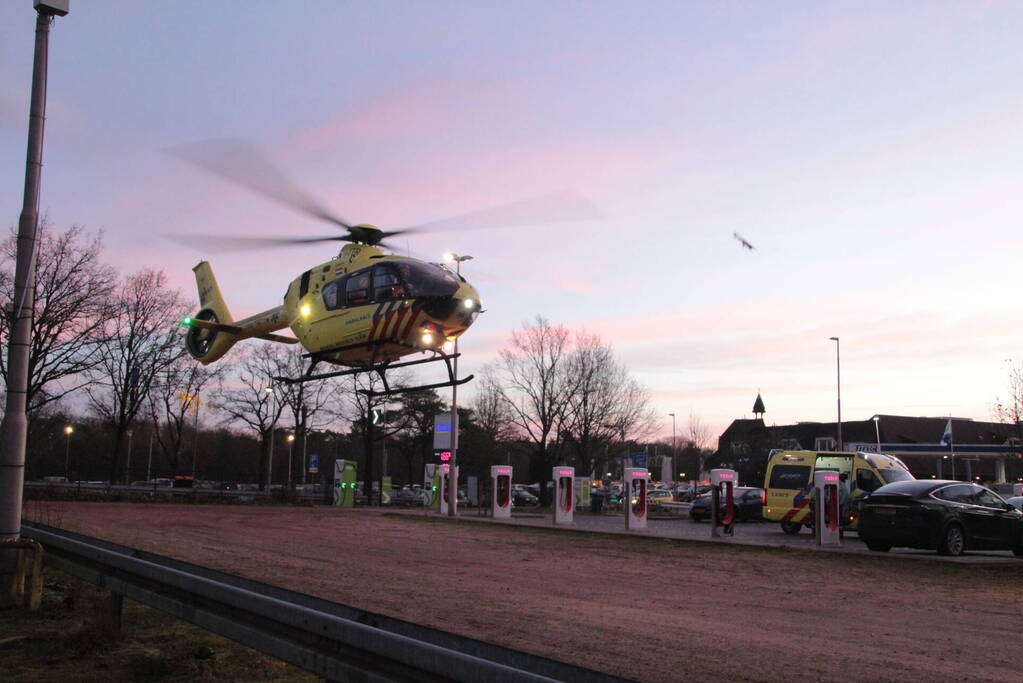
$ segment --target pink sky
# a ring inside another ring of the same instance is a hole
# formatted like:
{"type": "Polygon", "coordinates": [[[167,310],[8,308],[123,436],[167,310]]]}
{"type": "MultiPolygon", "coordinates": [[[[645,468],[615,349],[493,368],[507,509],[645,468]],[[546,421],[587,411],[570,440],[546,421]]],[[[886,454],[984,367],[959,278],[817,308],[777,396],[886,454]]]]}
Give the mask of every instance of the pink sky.
{"type": "MultiPolygon", "coordinates": [[[[271,155],[293,180],[349,220],[397,228],[567,187],[589,196],[606,214],[602,221],[409,238],[411,251],[435,258],[448,249],[475,256],[464,272],[481,290],[488,311],[463,339],[464,365],[470,373],[495,358],[511,331],[535,315],[602,335],[651,392],[658,413],[697,414],[717,432],[748,412],[759,388],[772,423],[834,419],[834,336],[842,337],[843,416],[861,420],[875,413],[990,417],[990,405],[1004,392],[1006,359],[1018,357],[1017,279],[1023,205],[1019,187],[1021,12],[1015,3],[960,3],[896,6],[886,3],[819,3],[790,7],[658,2],[644,4],[446,3],[349,6],[323,1],[235,5],[182,0],[170,8],[143,4],[128,16],[118,2],[78,3],[54,25],[42,205],[58,226],[75,222],[107,232],[107,258],[125,272],[144,266],[164,268],[173,283],[192,293],[191,267],[205,255],[159,240],[161,232],[306,235],[332,230],[187,167],[161,151],[175,144],[230,135],[250,140],[271,155]],[[752,254],[731,238],[736,230],[758,247],[752,254]]],[[[27,2],[0,5],[0,126],[6,187],[0,206],[13,226],[20,208],[33,18],[27,2]]],[[[237,318],[275,305],[291,278],[334,253],[330,245],[283,252],[208,255],[237,318]]]]}

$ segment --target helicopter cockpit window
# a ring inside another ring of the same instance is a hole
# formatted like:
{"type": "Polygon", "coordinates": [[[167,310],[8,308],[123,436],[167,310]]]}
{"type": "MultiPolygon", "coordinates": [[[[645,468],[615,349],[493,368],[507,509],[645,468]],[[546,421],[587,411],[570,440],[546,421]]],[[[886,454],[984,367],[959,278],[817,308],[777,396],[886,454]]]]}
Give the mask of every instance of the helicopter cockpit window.
{"type": "Polygon", "coordinates": [[[458,290],[459,284],[454,274],[435,264],[431,264],[408,260],[410,261],[398,261],[393,264],[397,269],[408,287],[407,296],[451,296],[458,290]]]}
{"type": "Polygon", "coordinates": [[[322,293],[325,309],[330,310],[335,310],[341,307],[342,303],[340,285],[342,280],[335,280],[326,284],[322,289],[322,293]]]}
{"type": "Polygon", "coordinates": [[[373,271],[372,279],[373,287],[373,301],[383,301],[403,298],[406,296],[404,288],[395,270],[389,265],[385,265],[381,264],[376,266],[373,271]]]}
{"type": "Polygon", "coordinates": [[[346,281],[345,292],[345,302],[347,306],[357,306],[369,303],[370,287],[370,271],[366,270],[350,274],[346,281]]]}

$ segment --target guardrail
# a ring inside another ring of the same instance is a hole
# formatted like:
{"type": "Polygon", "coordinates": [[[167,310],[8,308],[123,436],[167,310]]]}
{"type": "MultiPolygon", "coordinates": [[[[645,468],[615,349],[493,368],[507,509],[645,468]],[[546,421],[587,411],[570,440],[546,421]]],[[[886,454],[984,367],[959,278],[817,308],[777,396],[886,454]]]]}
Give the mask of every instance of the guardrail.
{"type": "Polygon", "coordinates": [[[372,682],[402,680],[433,681],[617,681],[624,680],[606,674],[395,619],[170,558],[29,522],[22,526],[22,535],[44,544],[47,564],[110,590],[118,613],[122,596],[153,607],[331,680],[372,682]]]}
{"type": "Polygon", "coordinates": [[[229,499],[251,500],[272,498],[279,495],[286,494],[300,500],[317,502],[323,500],[325,495],[322,490],[295,490],[294,493],[278,486],[269,491],[190,487],[174,487],[149,485],[135,486],[116,484],[77,482],[45,482],[31,481],[23,483],[26,490],[41,491],[58,491],[76,495],[87,495],[91,493],[120,494],[151,497],[155,496],[179,498],[206,499],[229,499]]]}

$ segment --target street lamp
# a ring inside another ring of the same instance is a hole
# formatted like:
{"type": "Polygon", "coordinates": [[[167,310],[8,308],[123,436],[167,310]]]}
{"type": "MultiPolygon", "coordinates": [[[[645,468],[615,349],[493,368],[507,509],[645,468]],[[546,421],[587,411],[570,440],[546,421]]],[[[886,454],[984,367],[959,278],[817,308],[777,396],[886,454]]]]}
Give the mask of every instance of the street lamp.
{"type": "Polygon", "coordinates": [[[287,435],[287,441],[289,446],[288,469],[288,485],[289,489],[293,487],[292,468],[292,458],[293,444],[295,440],[295,435],[292,433],[287,435]]]}
{"type": "Polygon", "coordinates": [[[837,451],[843,451],[841,412],[840,371],[840,344],[839,337],[830,337],[830,340],[836,342],[836,361],[837,383],[837,440],[838,442],[837,451]]]}
{"type": "MultiPolygon", "coordinates": [[[[458,486],[457,467],[457,458],[459,427],[457,409],[457,384],[452,384],[451,428],[452,432],[451,441],[451,453],[448,483],[449,496],[448,505],[448,516],[456,516],[458,486]]],[[[460,275],[460,263],[474,259],[468,255],[462,256],[452,252],[448,252],[444,254],[445,261],[454,262],[456,266],[456,274],[460,275]]],[[[458,340],[456,336],[453,346],[453,376],[457,381],[458,365],[458,340]]]]}
{"type": "Polygon", "coordinates": [[[74,431],[73,426],[68,425],[63,429],[67,437],[65,464],[65,482],[69,481],[69,460],[70,442],[71,436],[74,431]]]}
{"type": "Polygon", "coordinates": [[[676,468],[673,466],[677,464],[676,457],[676,417],[675,413],[669,413],[669,415],[672,419],[672,458],[673,470],[676,468]]]}
{"type": "Polygon", "coordinates": [[[875,429],[877,445],[878,453],[882,452],[881,451],[881,443],[879,433],[879,416],[875,415],[872,419],[873,419],[875,425],[875,429]]]}

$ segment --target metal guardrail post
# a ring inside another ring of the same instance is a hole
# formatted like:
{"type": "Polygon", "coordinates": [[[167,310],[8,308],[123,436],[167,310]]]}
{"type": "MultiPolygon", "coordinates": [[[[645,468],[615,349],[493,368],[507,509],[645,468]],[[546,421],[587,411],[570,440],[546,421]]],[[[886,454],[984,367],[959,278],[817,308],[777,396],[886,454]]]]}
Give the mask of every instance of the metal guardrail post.
{"type": "Polygon", "coordinates": [[[34,540],[22,538],[15,540],[5,540],[0,543],[0,549],[12,549],[17,552],[15,577],[11,589],[10,602],[30,611],[40,608],[43,582],[43,548],[41,544],[34,540]],[[25,551],[32,551],[31,563],[26,559],[25,551]],[[26,578],[28,578],[28,589],[26,590],[26,578]],[[25,575],[30,571],[29,577],[25,575]]]}

